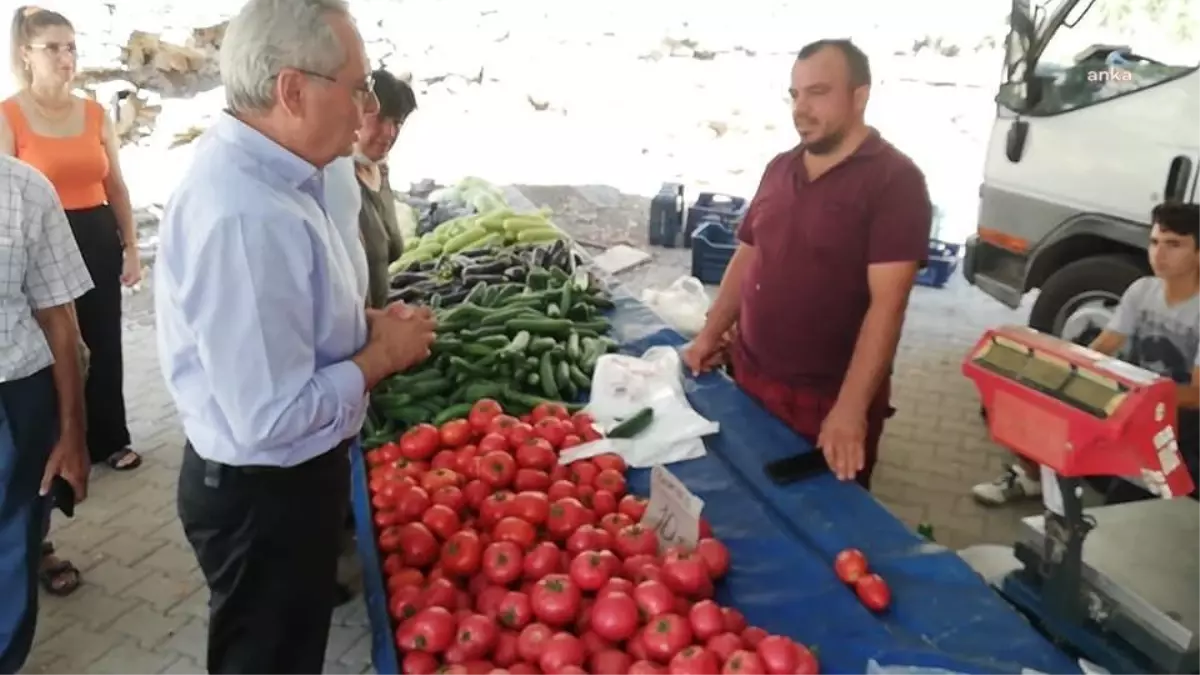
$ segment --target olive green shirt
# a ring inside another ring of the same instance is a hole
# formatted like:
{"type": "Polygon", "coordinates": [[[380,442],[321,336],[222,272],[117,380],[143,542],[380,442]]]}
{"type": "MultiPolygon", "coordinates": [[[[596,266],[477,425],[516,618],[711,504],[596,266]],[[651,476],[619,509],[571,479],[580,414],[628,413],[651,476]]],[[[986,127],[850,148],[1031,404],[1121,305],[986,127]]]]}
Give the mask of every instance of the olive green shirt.
{"type": "Polygon", "coordinates": [[[359,217],[360,232],[367,258],[369,282],[367,305],[373,308],[382,308],[386,305],[389,292],[389,279],[387,269],[390,263],[399,258],[403,252],[403,239],[399,229],[395,207],[395,198],[390,186],[386,170],[381,169],[381,183],[379,191],[373,191],[359,178],[362,197],[362,207],[359,217]]]}

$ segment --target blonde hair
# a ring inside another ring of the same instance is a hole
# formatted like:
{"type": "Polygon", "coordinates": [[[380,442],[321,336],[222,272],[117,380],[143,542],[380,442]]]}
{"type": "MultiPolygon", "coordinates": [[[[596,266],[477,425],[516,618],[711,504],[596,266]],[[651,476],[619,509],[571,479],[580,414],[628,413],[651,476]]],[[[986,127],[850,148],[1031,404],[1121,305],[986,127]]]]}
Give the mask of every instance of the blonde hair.
{"type": "Polygon", "coordinates": [[[20,6],[13,14],[11,32],[10,55],[11,61],[10,66],[14,76],[22,87],[29,87],[31,83],[31,76],[23,55],[23,50],[31,45],[33,39],[47,28],[60,26],[73,30],[73,25],[63,14],[33,6],[20,6]]]}

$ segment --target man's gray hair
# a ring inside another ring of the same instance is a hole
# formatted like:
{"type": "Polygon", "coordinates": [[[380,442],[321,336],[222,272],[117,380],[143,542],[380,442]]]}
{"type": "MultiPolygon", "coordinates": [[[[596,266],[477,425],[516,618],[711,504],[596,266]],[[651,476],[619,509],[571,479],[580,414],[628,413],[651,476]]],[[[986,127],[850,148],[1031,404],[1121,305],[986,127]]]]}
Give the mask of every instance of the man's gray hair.
{"type": "Polygon", "coordinates": [[[228,25],[220,50],[220,69],[228,107],[234,112],[261,112],[270,109],[275,103],[275,79],[284,68],[293,68],[330,77],[345,64],[346,52],[329,22],[330,14],[349,14],[346,0],[249,0],[228,25]]]}

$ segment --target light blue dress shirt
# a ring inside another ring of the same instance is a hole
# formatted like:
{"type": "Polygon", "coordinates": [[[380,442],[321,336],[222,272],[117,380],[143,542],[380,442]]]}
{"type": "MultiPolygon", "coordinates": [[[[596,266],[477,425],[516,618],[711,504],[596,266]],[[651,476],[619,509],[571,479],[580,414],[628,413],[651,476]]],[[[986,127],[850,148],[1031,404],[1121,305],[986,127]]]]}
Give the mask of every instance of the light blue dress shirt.
{"type": "Polygon", "coordinates": [[[160,228],[160,249],[155,267],[155,300],[159,358],[168,389],[177,406],[187,437],[200,457],[230,465],[294,466],[324,453],[359,432],[367,409],[363,372],[349,360],[367,341],[363,296],[358,290],[352,256],[326,208],[325,173],[226,113],[198,142],[194,162],[167,204],[160,228]]]}
{"type": "Polygon", "coordinates": [[[365,249],[361,236],[359,216],[362,206],[362,196],[353,158],[348,156],[337,159],[325,168],[325,187],[327,211],[340,233],[354,264],[356,278],[365,304],[369,289],[369,271],[365,249]]]}

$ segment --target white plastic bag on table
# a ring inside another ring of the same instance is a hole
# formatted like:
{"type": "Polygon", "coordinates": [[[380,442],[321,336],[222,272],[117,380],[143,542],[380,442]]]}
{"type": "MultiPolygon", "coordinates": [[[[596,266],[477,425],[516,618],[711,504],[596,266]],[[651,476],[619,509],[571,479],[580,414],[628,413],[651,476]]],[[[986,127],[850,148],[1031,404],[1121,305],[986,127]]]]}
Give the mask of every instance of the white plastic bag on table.
{"type": "Polygon", "coordinates": [[[675,330],[688,337],[694,336],[703,328],[711,302],[702,284],[697,278],[690,276],[682,276],[664,290],[646,289],[642,295],[642,301],[675,330]]]}
{"type": "Polygon", "coordinates": [[[707,454],[701,437],[719,432],[719,425],[704,418],[692,409],[684,393],[681,378],[681,362],[677,351],[671,347],[659,346],[650,348],[640,358],[616,354],[605,355],[598,359],[593,376],[590,400],[586,410],[605,429],[647,407],[653,408],[654,414],[651,424],[634,439],[602,439],[574,447],[561,453],[560,460],[563,464],[604,453],[620,454],[630,467],[643,468],[697,458],[707,454]]]}

